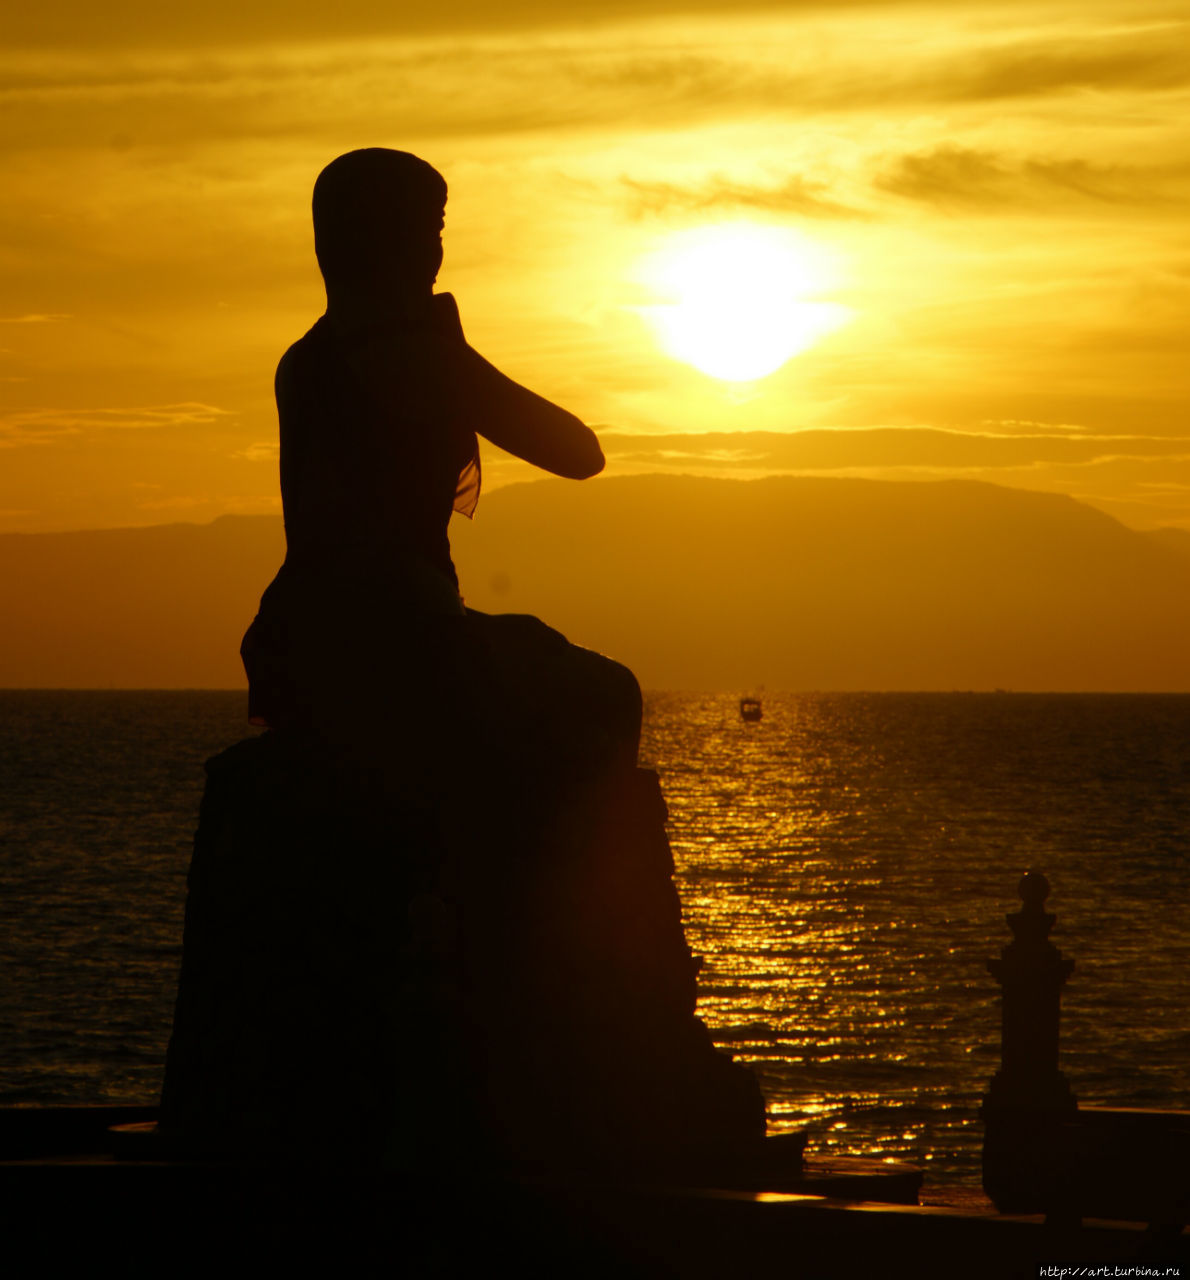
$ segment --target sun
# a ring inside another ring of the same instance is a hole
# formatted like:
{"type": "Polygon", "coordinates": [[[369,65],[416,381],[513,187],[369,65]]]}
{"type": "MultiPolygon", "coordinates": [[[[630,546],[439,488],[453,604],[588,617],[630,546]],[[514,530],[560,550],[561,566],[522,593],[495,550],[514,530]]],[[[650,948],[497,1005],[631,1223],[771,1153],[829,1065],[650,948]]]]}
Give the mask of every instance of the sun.
{"type": "Polygon", "coordinates": [[[835,265],[829,250],[789,229],[745,222],[714,225],[673,234],[662,248],[642,261],[638,275],[660,301],[638,308],[653,326],[666,352],[718,380],[747,383],[766,377],[851,318],[847,307],[817,299],[832,285],[835,265]]]}

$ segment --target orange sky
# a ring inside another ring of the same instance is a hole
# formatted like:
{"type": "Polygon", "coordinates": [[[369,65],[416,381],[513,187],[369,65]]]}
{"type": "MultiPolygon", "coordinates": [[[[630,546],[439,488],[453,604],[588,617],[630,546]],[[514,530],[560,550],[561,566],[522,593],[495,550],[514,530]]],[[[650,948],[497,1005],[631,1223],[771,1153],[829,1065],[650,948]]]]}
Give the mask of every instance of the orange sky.
{"type": "MultiPolygon", "coordinates": [[[[442,287],[455,291],[471,341],[509,372],[602,427],[613,471],[671,469],[744,476],[779,471],[899,478],[968,477],[1073,494],[1139,528],[1190,524],[1190,359],[1190,236],[1184,212],[1190,188],[1190,5],[1183,3],[758,4],[744,16],[710,1],[581,4],[528,3],[209,3],[200,8],[74,1],[6,17],[0,97],[3,192],[0,253],[0,532],[139,525],[279,509],[271,377],[279,353],[315,319],[323,304],[307,226],[309,185],[328,158],[359,145],[413,149],[442,169],[451,186],[442,287]],[[796,244],[815,277],[794,302],[846,318],[770,375],[749,383],[718,380],[665,352],[658,339],[655,308],[671,303],[652,268],[686,236],[722,225],[761,227],[796,244]]],[[[487,457],[490,485],[519,475],[513,463],[487,457]]]]}

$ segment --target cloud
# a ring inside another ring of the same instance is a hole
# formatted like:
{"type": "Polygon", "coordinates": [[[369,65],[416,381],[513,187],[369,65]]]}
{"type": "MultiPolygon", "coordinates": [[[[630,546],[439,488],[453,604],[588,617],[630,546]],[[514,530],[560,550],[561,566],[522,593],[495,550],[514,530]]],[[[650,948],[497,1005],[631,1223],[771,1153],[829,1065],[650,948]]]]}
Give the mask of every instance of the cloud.
{"type": "Polygon", "coordinates": [[[70,314],[60,313],[30,313],[24,315],[8,317],[0,317],[0,324],[41,324],[58,322],[71,319],[70,314]]]}
{"type": "Polygon", "coordinates": [[[1114,27],[1095,37],[1072,34],[1069,20],[1027,38],[1007,42],[1000,28],[975,21],[954,27],[939,6],[899,18],[893,3],[864,6],[863,17],[822,5],[761,4],[741,18],[714,4],[679,5],[653,5],[654,14],[683,13],[687,21],[636,25],[637,6],[589,4],[583,8],[548,6],[457,5],[459,21],[447,23],[436,5],[396,18],[382,5],[360,6],[358,24],[307,9],[259,14],[261,26],[201,16],[206,39],[194,39],[186,20],[160,26],[161,40],[123,41],[119,58],[59,51],[0,55],[16,146],[74,146],[86,140],[121,153],[151,144],[176,147],[196,139],[363,136],[419,139],[561,131],[578,128],[649,128],[681,122],[751,118],[805,122],[812,116],[1007,99],[1049,98],[1060,93],[1166,92],[1188,82],[1181,30],[1114,27]],[[543,26],[530,37],[514,37],[518,21],[543,26]],[[888,57],[889,40],[897,40],[898,56],[888,57]]]}
{"type": "Polygon", "coordinates": [[[1190,81],[1190,70],[1184,50],[1186,33],[1184,22],[1172,31],[1158,27],[1129,34],[1115,31],[1082,38],[1067,36],[1060,40],[1022,40],[972,60],[948,81],[950,92],[956,97],[983,101],[1010,97],[1039,96],[1078,90],[1136,89],[1154,91],[1185,87],[1190,81]]]}
{"type": "Polygon", "coordinates": [[[141,430],[168,427],[192,427],[209,425],[220,418],[231,416],[230,411],[199,403],[189,402],[136,408],[63,409],[45,408],[0,412],[0,449],[53,443],[63,438],[110,430],[141,430]]]}
{"type": "MultiPolygon", "coordinates": [[[[5,19],[5,44],[14,49],[130,50],[181,47],[207,50],[237,45],[264,46],[311,41],[320,43],[352,37],[449,35],[568,28],[601,28],[612,22],[729,17],[738,19],[738,9],[722,0],[570,0],[564,7],[550,0],[439,0],[431,5],[407,0],[339,0],[333,7],[322,0],[209,0],[201,6],[163,5],[157,0],[112,0],[99,7],[91,0],[62,0],[52,6],[19,5],[5,19]]],[[[747,0],[749,14],[818,17],[844,10],[873,11],[903,9],[905,0],[747,0]]],[[[1032,7],[1034,0],[999,0],[998,8],[1014,2],[1022,8],[1032,7]]]]}
{"type": "Polygon", "coordinates": [[[702,184],[687,186],[671,183],[642,181],[624,175],[619,181],[629,195],[633,211],[635,215],[665,213],[677,209],[688,213],[723,208],[747,208],[819,218],[863,218],[869,216],[865,211],[829,198],[827,184],[810,180],[794,173],[772,186],[755,185],[733,181],[717,173],[702,184]]]}
{"type": "Polygon", "coordinates": [[[1060,205],[1068,212],[1071,202],[1152,207],[1166,201],[1172,208],[1180,204],[1176,188],[1190,185],[1190,162],[1149,167],[1095,164],[1081,158],[1014,160],[999,152],[946,143],[930,149],[901,156],[880,170],[872,183],[877,189],[904,198],[954,210],[1051,210],[1060,205]]]}
{"type": "Polygon", "coordinates": [[[230,456],[234,458],[254,462],[262,461],[273,462],[277,461],[279,457],[279,445],[276,441],[266,442],[253,442],[243,449],[235,452],[230,456]]]}
{"type": "Polygon", "coordinates": [[[877,188],[901,197],[937,204],[984,204],[1003,201],[1006,171],[995,154],[947,143],[926,151],[900,157],[873,181],[877,188]]]}
{"type": "Polygon", "coordinates": [[[1088,433],[1089,428],[1085,424],[1067,423],[1051,423],[1025,419],[984,420],[981,425],[984,429],[984,433],[992,436],[1020,434],[1042,437],[1052,436],[1054,433],[1084,435],[1088,433]]]}
{"type": "Polygon", "coordinates": [[[1076,434],[1069,424],[1001,423],[992,430],[966,432],[927,427],[850,429],[818,429],[789,432],[749,432],[639,436],[613,432],[601,433],[601,441],[612,465],[637,469],[656,466],[669,470],[688,465],[752,471],[836,471],[860,469],[926,468],[933,472],[975,469],[1012,469],[1042,465],[1089,466],[1129,459],[1140,461],[1179,461],[1190,455],[1190,437],[1076,434]]]}

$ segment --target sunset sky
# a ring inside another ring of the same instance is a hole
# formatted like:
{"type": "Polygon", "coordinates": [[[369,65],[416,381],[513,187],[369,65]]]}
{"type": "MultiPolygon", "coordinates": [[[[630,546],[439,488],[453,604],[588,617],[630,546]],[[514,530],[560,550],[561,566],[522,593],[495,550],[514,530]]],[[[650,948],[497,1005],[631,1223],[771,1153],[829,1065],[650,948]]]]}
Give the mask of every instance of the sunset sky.
{"type": "MultiPolygon", "coordinates": [[[[663,469],[746,476],[786,472],[915,479],[958,476],[1072,494],[1138,528],[1190,524],[1190,219],[1190,4],[1069,2],[756,4],[745,13],[722,1],[345,3],[73,3],[14,6],[5,18],[0,80],[0,532],[103,528],[279,510],[272,376],[278,356],[321,312],[323,297],[310,243],[309,190],[319,168],[340,151],[376,144],[412,150],[434,163],[450,182],[442,287],[456,293],[470,341],[499,365],[600,428],[612,473],[663,469]],[[792,356],[766,377],[740,365],[704,371],[730,343],[792,356]]],[[[524,477],[520,468],[488,452],[488,484],[524,477]]]]}

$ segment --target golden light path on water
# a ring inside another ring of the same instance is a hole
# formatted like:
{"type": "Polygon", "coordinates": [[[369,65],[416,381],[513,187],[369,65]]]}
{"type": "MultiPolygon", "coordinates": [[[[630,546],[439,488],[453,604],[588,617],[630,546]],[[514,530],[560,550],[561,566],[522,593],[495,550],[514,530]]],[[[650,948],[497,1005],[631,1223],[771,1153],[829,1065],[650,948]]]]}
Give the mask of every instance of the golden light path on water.
{"type": "MultiPolygon", "coordinates": [[[[791,731],[785,708],[770,702],[767,720],[743,727],[733,704],[709,699],[683,731],[682,759],[663,770],[664,787],[671,807],[671,835],[692,947],[705,958],[700,1009],[720,1044],[757,1070],[768,1098],[771,1132],[811,1125],[814,1150],[933,1159],[934,1121],[914,1109],[903,1117],[885,1116],[891,1096],[904,1092],[913,1054],[947,1029],[940,1020],[921,1021],[907,1001],[938,944],[918,937],[925,921],[880,920],[867,903],[882,887],[875,857],[856,850],[843,867],[823,856],[823,843],[843,825],[866,825],[865,800],[854,785],[834,786],[835,762],[826,757],[782,758],[773,743],[791,731]],[[885,1122],[856,1125],[863,1114],[885,1122]]],[[[799,737],[814,733],[802,709],[799,737]]]]}
{"type": "MultiPolygon", "coordinates": [[[[993,696],[808,695],[767,698],[761,723],[743,724],[734,697],[659,695],[649,700],[643,758],[661,772],[688,940],[704,959],[699,1010],[719,1045],[756,1070],[769,1103],[770,1132],[806,1127],[813,1151],[907,1158],[932,1170],[931,1179],[978,1181],[979,1101],[999,1063],[999,1008],[985,962],[1009,939],[1003,913],[1014,906],[1017,877],[1033,859],[1062,887],[1063,944],[1096,974],[1096,986],[1075,984],[1065,997],[1064,1059],[1083,1083],[1082,1100],[1116,1100],[1137,1086],[1137,1054],[1149,1061],[1148,1084],[1164,1098],[1185,1096],[1184,1030],[1154,1022],[1126,999],[1132,974],[1144,967],[1134,926],[1101,929],[1104,844],[1127,832],[1127,793],[1085,795],[1086,764],[1060,756],[1071,727],[1049,725],[1045,709],[1012,699],[1018,723],[1001,726],[993,696]]],[[[1169,864],[1157,857],[1130,894],[1167,894],[1169,864]]],[[[1187,981],[1171,971],[1161,977],[1183,990],[1187,981]]]]}

